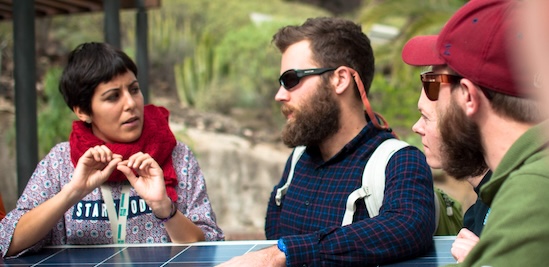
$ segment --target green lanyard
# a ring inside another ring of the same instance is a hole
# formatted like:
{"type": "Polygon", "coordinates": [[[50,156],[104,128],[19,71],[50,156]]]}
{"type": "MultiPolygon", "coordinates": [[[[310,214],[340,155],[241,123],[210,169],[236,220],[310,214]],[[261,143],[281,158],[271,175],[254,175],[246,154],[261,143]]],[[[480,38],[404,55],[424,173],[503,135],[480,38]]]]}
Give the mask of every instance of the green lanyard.
{"type": "Polygon", "coordinates": [[[121,244],[125,243],[126,236],[127,220],[128,212],[130,191],[131,187],[130,185],[123,185],[120,197],[120,201],[118,206],[118,217],[115,210],[115,206],[112,195],[112,188],[107,185],[101,185],[101,191],[106,206],[110,224],[113,236],[113,242],[116,244],[121,244]]]}

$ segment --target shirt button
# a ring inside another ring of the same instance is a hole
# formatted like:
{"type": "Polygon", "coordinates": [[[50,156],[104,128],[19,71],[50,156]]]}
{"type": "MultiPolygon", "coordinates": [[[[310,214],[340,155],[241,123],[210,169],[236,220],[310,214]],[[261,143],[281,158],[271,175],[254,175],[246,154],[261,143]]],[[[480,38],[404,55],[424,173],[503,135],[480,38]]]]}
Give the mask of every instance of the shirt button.
{"type": "Polygon", "coordinates": [[[308,206],[310,205],[310,202],[309,201],[305,201],[305,205],[308,206]]]}

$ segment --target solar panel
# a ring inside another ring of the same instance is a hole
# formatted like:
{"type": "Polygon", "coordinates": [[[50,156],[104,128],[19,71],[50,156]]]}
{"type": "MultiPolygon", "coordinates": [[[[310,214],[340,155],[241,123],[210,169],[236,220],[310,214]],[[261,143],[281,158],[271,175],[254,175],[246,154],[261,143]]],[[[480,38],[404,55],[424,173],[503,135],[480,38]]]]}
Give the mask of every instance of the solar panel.
{"type": "MultiPolygon", "coordinates": [[[[85,246],[81,245],[54,246],[46,247],[38,252],[11,259],[0,259],[0,265],[11,266],[131,266],[135,267],[168,266],[214,266],[237,256],[242,255],[251,251],[256,251],[274,245],[277,241],[222,241],[218,242],[201,242],[190,244],[138,244],[104,245],[85,246]]],[[[434,237],[434,245],[432,250],[424,256],[404,262],[392,264],[386,266],[438,266],[456,262],[451,255],[450,250],[454,237],[434,237]]]]}

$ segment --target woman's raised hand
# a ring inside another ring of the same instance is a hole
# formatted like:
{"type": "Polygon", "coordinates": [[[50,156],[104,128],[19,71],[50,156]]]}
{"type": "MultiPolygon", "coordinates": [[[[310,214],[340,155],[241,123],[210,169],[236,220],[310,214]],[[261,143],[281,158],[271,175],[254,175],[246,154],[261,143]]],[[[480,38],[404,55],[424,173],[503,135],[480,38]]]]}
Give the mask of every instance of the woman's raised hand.
{"type": "Polygon", "coordinates": [[[106,181],[118,165],[118,163],[122,161],[122,156],[114,153],[105,145],[89,148],[78,161],[77,165],[73,174],[73,178],[69,184],[73,192],[78,199],[82,198],[98,187],[106,181]]]}
{"type": "Polygon", "coordinates": [[[139,152],[129,157],[131,158],[118,163],[117,169],[126,175],[127,178],[141,198],[143,198],[154,211],[156,206],[161,204],[163,200],[165,200],[167,196],[164,178],[163,171],[157,162],[147,153],[139,152]]]}

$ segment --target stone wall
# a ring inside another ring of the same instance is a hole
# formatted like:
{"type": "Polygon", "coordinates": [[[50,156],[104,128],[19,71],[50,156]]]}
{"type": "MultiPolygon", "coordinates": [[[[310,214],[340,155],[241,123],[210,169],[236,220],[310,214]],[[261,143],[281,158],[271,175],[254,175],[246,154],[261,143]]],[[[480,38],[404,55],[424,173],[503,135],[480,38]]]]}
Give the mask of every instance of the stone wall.
{"type": "Polygon", "coordinates": [[[267,205],[272,189],[279,182],[285,163],[292,150],[270,144],[253,144],[242,138],[230,135],[206,132],[193,129],[189,129],[185,132],[193,141],[192,146],[205,177],[208,189],[208,193],[220,227],[225,231],[228,239],[264,239],[264,223],[267,205]]]}

